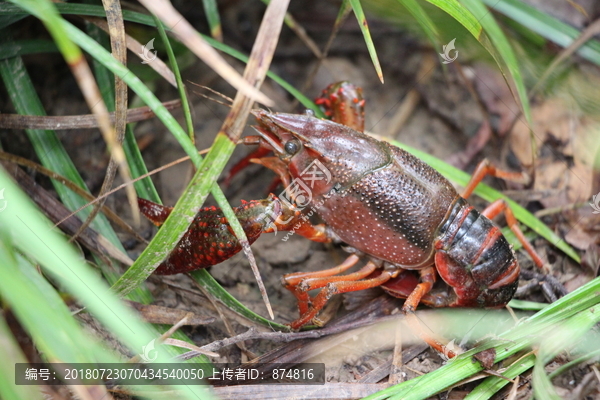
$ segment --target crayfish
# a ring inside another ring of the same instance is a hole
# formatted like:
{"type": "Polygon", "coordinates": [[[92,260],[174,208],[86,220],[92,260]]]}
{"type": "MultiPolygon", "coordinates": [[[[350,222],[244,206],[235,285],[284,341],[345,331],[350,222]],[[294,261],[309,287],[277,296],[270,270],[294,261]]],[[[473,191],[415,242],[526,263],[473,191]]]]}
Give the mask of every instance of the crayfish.
{"type": "MultiPolygon", "coordinates": [[[[317,118],[310,111],[303,115],[274,113],[259,109],[252,112],[259,124],[254,127],[258,134],[244,138],[244,144],[261,146],[254,155],[264,156],[271,151],[275,156],[252,160],[271,169],[278,175],[286,189],[279,197],[271,195],[268,199],[246,202],[235,210],[251,244],[262,232],[291,231],[314,241],[345,243],[351,255],[340,265],[323,271],[291,273],[283,277],[284,284],[297,298],[300,317],[289,325],[295,330],[312,321],[333,295],[380,286],[391,295],[406,299],[402,310],[412,315],[420,302],[432,307],[502,307],[511,299],[517,288],[520,269],[513,250],[492,219],[501,212],[505,213],[507,224],[539,267],[543,262],[522,234],[512,213],[503,200],[497,200],[480,213],[466,201],[485,174],[511,179],[523,178],[523,174],[497,170],[485,160],[480,164],[462,194],[458,193],[448,180],[422,161],[400,148],[362,133],[364,122],[362,108],[364,101],[359,90],[346,83],[331,85],[317,103],[334,110],[333,118],[346,124],[317,118]],[[362,256],[368,258],[367,264],[354,273],[339,275],[356,264],[362,256]],[[314,226],[304,213],[315,211],[324,223],[314,226]],[[322,289],[314,297],[308,294],[314,289],[322,289]]],[[[241,247],[219,209],[203,208],[176,248],[157,270],[157,274],[173,274],[215,265],[240,251],[241,247]]],[[[141,211],[158,226],[168,217],[170,209],[140,199],[141,211]]]]}

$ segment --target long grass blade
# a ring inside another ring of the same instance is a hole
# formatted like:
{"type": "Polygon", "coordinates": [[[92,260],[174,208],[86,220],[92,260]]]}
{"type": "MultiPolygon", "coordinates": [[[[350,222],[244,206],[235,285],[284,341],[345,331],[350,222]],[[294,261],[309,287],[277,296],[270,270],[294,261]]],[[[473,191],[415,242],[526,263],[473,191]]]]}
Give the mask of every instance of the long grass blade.
{"type": "MultiPolygon", "coordinates": [[[[0,364],[0,398],[7,400],[20,400],[25,399],[40,400],[44,399],[38,386],[23,385],[15,385],[15,369],[14,365],[17,363],[26,363],[27,361],[12,333],[4,318],[0,318],[0,358],[5,361],[0,364]]],[[[10,253],[3,248],[0,253],[10,257],[10,253]]]]}
{"type": "Polygon", "coordinates": [[[439,48],[441,44],[439,34],[436,28],[434,23],[429,16],[422,7],[416,0],[398,0],[410,13],[415,19],[431,43],[435,48],[439,48]]]}
{"type": "MultiPolygon", "coordinates": [[[[563,47],[567,47],[580,36],[580,32],[571,26],[519,0],[481,0],[491,8],[521,24],[525,27],[547,39],[563,47]]],[[[600,65],[600,41],[594,39],[590,40],[577,51],[579,55],[597,65],[600,65]]]]}
{"type": "Polygon", "coordinates": [[[379,60],[377,54],[368,26],[367,20],[359,0],[348,0],[350,3],[355,14],[357,19],[373,64],[380,81],[384,84],[384,79],[383,74],[379,60]]]}
{"type": "Polygon", "coordinates": [[[221,42],[223,41],[223,37],[222,28],[218,7],[215,0],[202,0],[203,5],[210,31],[213,38],[221,42]]]}
{"type": "MultiPolygon", "coordinates": [[[[0,265],[4,270],[2,283],[0,282],[3,298],[10,299],[14,309],[22,310],[22,323],[30,328],[31,333],[38,331],[45,334],[39,340],[46,340],[47,345],[39,344],[41,349],[49,355],[56,355],[55,359],[67,359],[71,362],[101,356],[104,360],[110,352],[94,352],[95,341],[89,339],[81,346],[73,346],[73,343],[80,343],[80,338],[67,336],[68,346],[60,343],[65,339],[64,334],[79,335],[81,331],[65,308],[66,314],[72,320],[50,320],[55,314],[51,305],[44,299],[37,300],[41,288],[31,283],[31,277],[25,279],[15,266],[14,256],[11,260],[8,243],[12,242],[34,260],[41,264],[45,272],[67,291],[73,295],[108,329],[135,353],[141,352],[144,346],[157,337],[152,327],[144,323],[112,293],[102,279],[81,259],[79,255],[61,234],[48,228],[49,222],[35,207],[27,197],[8,177],[4,171],[0,169],[0,187],[5,188],[5,197],[9,203],[6,208],[0,215],[0,228],[2,252],[0,265]],[[36,318],[48,318],[45,324],[26,316],[33,312],[36,318]]],[[[187,399],[198,399],[207,395],[206,391],[199,386],[181,386],[179,393],[187,399]]],[[[157,350],[157,362],[169,362],[170,350],[161,346],[157,350]]],[[[32,273],[36,273],[32,267],[32,273]]]]}

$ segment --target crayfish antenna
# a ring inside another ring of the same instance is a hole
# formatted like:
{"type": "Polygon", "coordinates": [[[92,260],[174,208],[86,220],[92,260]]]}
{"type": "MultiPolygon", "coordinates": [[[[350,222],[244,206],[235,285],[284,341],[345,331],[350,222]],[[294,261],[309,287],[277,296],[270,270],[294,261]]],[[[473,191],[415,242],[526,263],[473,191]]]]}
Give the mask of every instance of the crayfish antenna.
{"type": "Polygon", "coordinates": [[[231,108],[233,101],[231,98],[217,91],[206,86],[200,85],[190,81],[187,81],[190,83],[198,87],[206,90],[226,100],[228,103],[223,102],[219,100],[213,98],[203,93],[195,91],[192,92],[197,95],[205,98],[214,102],[231,108]]]}

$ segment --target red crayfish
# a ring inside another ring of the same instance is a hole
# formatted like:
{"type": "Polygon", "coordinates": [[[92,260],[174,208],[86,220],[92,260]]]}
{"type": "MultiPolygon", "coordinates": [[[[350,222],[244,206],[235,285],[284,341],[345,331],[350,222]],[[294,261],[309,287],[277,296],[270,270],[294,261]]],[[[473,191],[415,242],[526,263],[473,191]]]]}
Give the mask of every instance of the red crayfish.
{"type": "MultiPolygon", "coordinates": [[[[339,266],[324,271],[289,274],[283,277],[284,285],[297,297],[300,317],[289,325],[295,330],[312,321],[333,295],[380,286],[391,295],[406,299],[402,311],[411,315],[420,302],[433,307],[502,307],[511,299],[517,288],[520,268],[511,246],[491,219],[503,211],[508,224],[539,267],[543,263],[522,234],[512,213],[503,200],[495,201],[481,213],[465,200],[486,174],[511,179],[521,178],[523,174],[499,171],[485,161],[480,164],[462,195],[439,173],[406,151],[362,133],[363,123],[362,106],[364,101],[357,90],[345,83],[332,85],[317,103],[336,108],[336,120],[343,120],[347,125],[316,118],[311,112],[304,115],[272,113],[264,110],[254,110],[258,135],[245,137],[244,144],[260,145],[259,155],[271,150],[276,156],[253,160],[276,172],[286,188],[280,197],[271,196],[265,200],[246,202],[235,210],[251,243],[263,232],[291,231],[318,242],[344,242],[353,254],[339,266]],[[361,256],[370,258],[366,265],[353,274],[339,275],[356,264],[361,256]],[[316,212],[325,224],[312,225],[305,214],[316,212]],[[309,290],[322,289],[311,298],[309,290]]],[[[229,258],[241,249],[221,211],[213,207],[202,209],[176,248],[157,270],[157,274],[170,274],[208,267],[229,258]]],[[[140,199],[141,211],[156,224],[162,223],[171,210],[140,199]]]]}

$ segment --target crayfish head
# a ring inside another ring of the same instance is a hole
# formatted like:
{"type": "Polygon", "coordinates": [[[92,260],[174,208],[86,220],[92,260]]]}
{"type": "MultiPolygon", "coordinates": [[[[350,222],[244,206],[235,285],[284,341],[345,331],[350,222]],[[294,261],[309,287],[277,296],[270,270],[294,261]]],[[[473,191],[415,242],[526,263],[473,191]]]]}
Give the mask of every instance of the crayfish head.
{"type": "Polygon", "coordinates": [[[309,171],[312,177],[318,172],[323,179],[329,185],[319,188],[324,191],[328,190],[336,184],[346,187],[350,186],[372,171],[382,168],[392,162],[392,156],[387,145],[349,127],[327,120],[320,119],[309,113],[302,115],[294,114],[272,113],[265,110],[258,109],[251,111],[258,121],[258,125],[254,127],[259,134],[261,144],[271,149],[287,167],[292,178],[300,178],[309,171]]]}

